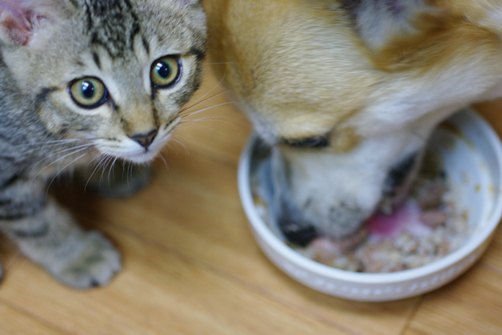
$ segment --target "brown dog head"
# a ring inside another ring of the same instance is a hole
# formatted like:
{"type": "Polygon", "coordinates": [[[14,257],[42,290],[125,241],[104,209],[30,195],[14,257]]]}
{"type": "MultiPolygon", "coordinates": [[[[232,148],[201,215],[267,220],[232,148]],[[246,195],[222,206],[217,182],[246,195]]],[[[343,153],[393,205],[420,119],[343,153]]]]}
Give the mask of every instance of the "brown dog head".
{"type": "Polygon", "coordinates": [[[433,127],[460,107],[475,101],[500,96],[499,82],[502,78],[500,37],[502,6],[496,1],[350,0],[211,0],[205,4],[209,15],[210,41],[209,47],[213,60],[219,64],[215,68],[239,103],[240,108],[250,117],[259,136],[274,147],[274,169],[281,211],[279,222],[295,220],[301,225],[312,225],[325,234],[335,237],[343,237],[355,231],[380,203],[390,171],[404,161],[422,150],[433,127]]]}

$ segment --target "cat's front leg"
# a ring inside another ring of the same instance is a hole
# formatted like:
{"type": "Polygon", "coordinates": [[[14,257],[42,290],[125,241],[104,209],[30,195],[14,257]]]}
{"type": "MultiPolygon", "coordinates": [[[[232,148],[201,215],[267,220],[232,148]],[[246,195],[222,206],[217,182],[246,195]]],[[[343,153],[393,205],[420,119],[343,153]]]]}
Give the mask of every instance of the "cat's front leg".
{"type": "Polygon", "coordinates": [[[82,289],[106,285],[120,268],[120,255],[108,240],[99,233],[94,231],[87,232],[82,230],[67,211],[62,208],[54,201],[45,197],[45,184],[32,181],[18,182],[2,192],[4,199],[0,199],[0,229],[14,240],[24,254],[32,260],[43,267],[62,283],[73,287],[82,289]]]}

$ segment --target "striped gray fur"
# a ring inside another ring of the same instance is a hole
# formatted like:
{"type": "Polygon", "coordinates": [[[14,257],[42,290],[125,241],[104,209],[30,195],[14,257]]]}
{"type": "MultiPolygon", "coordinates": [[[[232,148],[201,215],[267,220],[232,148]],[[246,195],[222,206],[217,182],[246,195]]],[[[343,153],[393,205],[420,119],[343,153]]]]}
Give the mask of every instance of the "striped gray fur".
{"type": "Polygon", "coordinates": [[[132,42],[140,32],[140,22],[129,0],[110,0],[106,1],[85,1],[86,13],[85,12],[87,24],[86,31],[91,37],[91,44],[103,46],[113,58],[123,57],[124,50],[132,50],[132,42]]]}
{"type": "MultiPolygon", "coordinates": [[[[99,233],[82,231],[69,213],[47,195],[48,182],[57,175],[75,169],[94,171],[95,163],[107,157],[114,160],[147,163],[157,154],[182,116],[179,111],[199,85],[202,57],[204,53],[206,33],[204,14],[197,0],[21,0],[16,2],[0,0],[0,230],[16,242],[23,253],[46,269],[59,281],[76,288],[88,288],[107,284],[120,267],[120,256],[113,246],[99,233]],[[84,108],[71,97],[71,85],[76,79],[93,77],[102,81],[107,89],[109,98],[101,105],[91,108],[84,108]],[[181,65],[180,79],[170,89],[158,89],[152,83],[149,73],[156,61],[164,56],[175,57],[181,65]],[[157,132],[145,145],[144,133],[157,132]],[[16,17],[23,12],[25,22],[16,17]]],[[[121,193],[127,193],[122,182],[119,186],[121,193]]],[[[142,181],[146,179],[144,170],[140,168],[142,181]]],[[[138,183],[131,182],[132,188],[138,188],[138,183]]]]}

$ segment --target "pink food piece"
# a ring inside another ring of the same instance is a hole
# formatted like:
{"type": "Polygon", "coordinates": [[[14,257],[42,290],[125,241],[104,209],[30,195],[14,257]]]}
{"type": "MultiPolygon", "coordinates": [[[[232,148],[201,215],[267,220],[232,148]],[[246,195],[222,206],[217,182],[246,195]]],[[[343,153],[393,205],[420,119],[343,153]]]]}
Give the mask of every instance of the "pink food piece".
{"type": "Polygon", "coordinates": [[[448,220],[448,216],[445,212],[438,210],[426,210],[428,211],[424,211],[421,215],[421,221],[428,226],[434,228],[439,226],[443,224],[448,220]]]}
{"type": "Polygon", "coordinates": [[[402,233],[407,232],[415,236],[425,236],[431,233],[432,229],[423,223],[421,219],[422,212],[418,205],[415,201],[408,201],[398,208],[391,214],[376,213],[365,222],[370,236],[377,238],[392,238],[397,236],[402,233]]]}
{"type": "Polygon", "coordinates": [[[322,263],[327,264],[332,262],[341,252],[340,248],[328,238],[318,238],[311,243],[308,247],[308,251],[312,258],[322,263]]]}
{"type": "Polygon", "coordinates": [[[348,253],[353,251],[362,243],[366,240],[367,236],[367,232],[365,229],[361,229],[356,234],[344,238],[339,240],[334,240],[326,237],[322,237],[318,238],[311,242],[308,248],[309,253],[311,254],[313,258],[323,263],[328,263],[333,261],[337,257],[348,253]]]}

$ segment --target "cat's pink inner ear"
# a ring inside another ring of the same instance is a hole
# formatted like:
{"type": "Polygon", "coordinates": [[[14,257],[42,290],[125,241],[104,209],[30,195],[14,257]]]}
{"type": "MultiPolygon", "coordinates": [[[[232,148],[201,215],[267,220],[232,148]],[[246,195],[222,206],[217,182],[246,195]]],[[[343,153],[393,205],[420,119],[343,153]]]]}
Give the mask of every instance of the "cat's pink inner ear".
{"type": "Polygon", "coordinates": [[[24,45],[29,42],[32,32],[32,26],[29,19],[31,15],[29,10],[21,6],[21,0],[0,0],[0,26],[12,43],[17,44],[24,45]]]}

